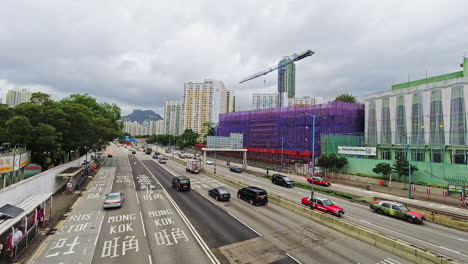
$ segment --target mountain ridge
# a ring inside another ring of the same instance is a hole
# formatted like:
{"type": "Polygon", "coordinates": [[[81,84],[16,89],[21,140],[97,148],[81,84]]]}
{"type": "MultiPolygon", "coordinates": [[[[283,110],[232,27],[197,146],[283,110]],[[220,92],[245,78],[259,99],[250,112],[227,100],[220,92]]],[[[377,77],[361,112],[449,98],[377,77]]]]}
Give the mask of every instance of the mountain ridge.
{"type": "Polygon", "coordinates": [[[158,114],[151,110],[146,110],[134,109],[132,113],[128,115],[124,116],[121,117],[121,120],[125,120],[136,121],[140,123],[144,121],[146,119],[156,121],[164,119],[158,114]]]}

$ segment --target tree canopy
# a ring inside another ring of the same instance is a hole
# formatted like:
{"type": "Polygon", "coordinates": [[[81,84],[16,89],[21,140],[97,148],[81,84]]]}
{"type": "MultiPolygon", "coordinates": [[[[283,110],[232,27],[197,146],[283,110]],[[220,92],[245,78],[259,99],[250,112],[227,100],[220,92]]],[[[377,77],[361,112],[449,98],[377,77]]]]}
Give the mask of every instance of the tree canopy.
{"type": "Polygon", "coordinates": [[[335,101],[345,102],[350,103],[354,103],[354,104],[358,103],[357,97],[347,93],[343,93],[339,95],[335,98],[335,101]]]}
{"type": "Polygon", "coordinates": [[[100,150],[103,145],[117,137],[123,135],[122,124],[118,121],[120,117],[120,109],[116,104],[99,103],[92,97],[86,94],[75,94],[56,102],[46,93],[33,93],[30,102],[21,104],[14,108],[9,108],[5,105],[0,105],[0,143],[21,144],[31,151],[32,161],[40,165],[44,171],[52,164],[57,165],[70,159],[73,153],[83,155],[91,150],[100,150]]]}

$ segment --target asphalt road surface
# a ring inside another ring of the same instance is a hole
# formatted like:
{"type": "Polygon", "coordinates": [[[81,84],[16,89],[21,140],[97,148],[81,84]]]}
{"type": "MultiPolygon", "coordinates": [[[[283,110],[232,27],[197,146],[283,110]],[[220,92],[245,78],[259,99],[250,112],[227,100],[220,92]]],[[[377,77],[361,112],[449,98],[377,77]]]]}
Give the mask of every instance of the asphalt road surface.
{"type": "Polygon", "coordinates": [[[398,257],[327,228],[318,225],[303,217],[271,204],[264,206],[253,206],[234,197],[236,190],[228,187],[234,198],[227,202],[217,202],[207,195],[207,190],[223,184],[203,175],[189,175],[192,181],[193,189],[187,192],[178,192],[170,186],[173,175],[188,175],[183,168],[175,164],[159,165],[147,155],[140,153],[133,155],[126,149],[112,146],[107,150],[114,154],[113,158],[108,159],[63,221],[58,224],[56,233],[48,236],[27,263],[187,263],[388,263],[409,263],[398,257]],[[102,208],[106,193],[112,191],[125,193],[125,200],[121,208],[103,210],[102,208]]]}

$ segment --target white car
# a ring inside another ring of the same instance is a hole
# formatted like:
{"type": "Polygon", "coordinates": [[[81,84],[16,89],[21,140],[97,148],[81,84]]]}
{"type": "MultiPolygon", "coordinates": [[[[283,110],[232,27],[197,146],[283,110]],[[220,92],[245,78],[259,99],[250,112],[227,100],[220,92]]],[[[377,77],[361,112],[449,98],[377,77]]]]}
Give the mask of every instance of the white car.
{"type": "Polygon", "coordinates": [[[209,160],[205,160],[205,164],[208,165],[213,165],[214,163],[214,162],[209,160]]]}

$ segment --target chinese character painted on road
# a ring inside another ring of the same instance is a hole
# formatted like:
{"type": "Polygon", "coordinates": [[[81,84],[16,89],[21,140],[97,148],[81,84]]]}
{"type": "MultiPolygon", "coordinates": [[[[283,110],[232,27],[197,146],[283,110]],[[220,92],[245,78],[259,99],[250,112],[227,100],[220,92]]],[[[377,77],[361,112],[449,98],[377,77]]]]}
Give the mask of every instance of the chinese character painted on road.
{"type": "Polygon", "coordinates": [[[64,248],[65,246],[69,248],[68,249],[66,252],[63,252],[63,255],[66,255],[75,253],[74,248],[77,245],[81,243],[79,242],[78,241],[79,236],[76,236],[72,242],[68,244],[66,244],[68,238],[63,238],[58,240],[57,242],[53,243],[51,248],[49,249],[52,250],[57,250],[58,248],[58,252],[46,255],[46,258],[58,256],[60,253],[60,249],[64,248]]]}

